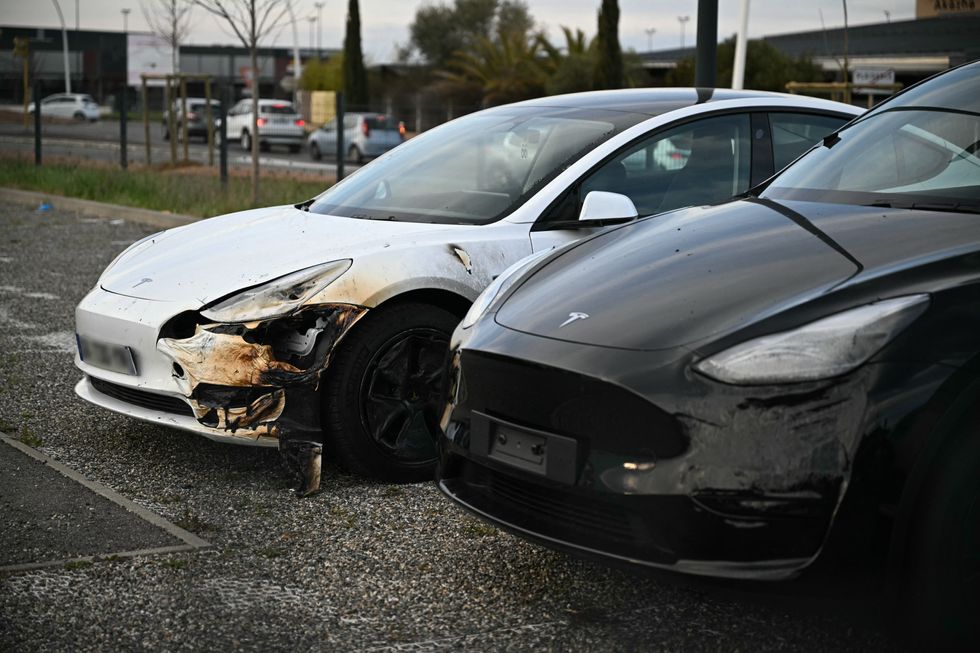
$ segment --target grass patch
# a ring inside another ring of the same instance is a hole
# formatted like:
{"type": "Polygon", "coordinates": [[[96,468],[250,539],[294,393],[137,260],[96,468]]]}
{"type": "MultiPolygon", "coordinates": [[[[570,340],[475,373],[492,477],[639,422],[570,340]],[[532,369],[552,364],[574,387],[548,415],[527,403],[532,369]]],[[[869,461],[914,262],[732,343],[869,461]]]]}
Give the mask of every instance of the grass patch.
{"type": "Polygon", "coordinates": [[[174,520],[174,524],[188,531],[197,533],[206,531],[215,532],[218,530],[216,526],[191,513],[185,509],[182,515],[179,519],[174,520]]]}
{"type": "Polygon", "coordinates": [[[245,171],[236,171],[229,177],[227,189],[222,189],[216,169],[194,165],[176,168],[136,166],[124,171],[113,165],[81,161],[44,163],[41,167],[35,167],[32,161],[20,157],[2,156],[0,160],[0,186],[51,193],[71,197],[201,217],[208,217],[256,207],[295,203],[314,197],[331,184],[333,180],[313,175],[263,173],[259,183],[260,201],[255,206],[251,202],[251,182],[245,171]]]}
{"type": "Polygon", "coordinates": [[[267,547],[258,549],[257,553],[265,558],[272,559],[280,557],[282,555],[282,551],[274,547],[267,547]]]}

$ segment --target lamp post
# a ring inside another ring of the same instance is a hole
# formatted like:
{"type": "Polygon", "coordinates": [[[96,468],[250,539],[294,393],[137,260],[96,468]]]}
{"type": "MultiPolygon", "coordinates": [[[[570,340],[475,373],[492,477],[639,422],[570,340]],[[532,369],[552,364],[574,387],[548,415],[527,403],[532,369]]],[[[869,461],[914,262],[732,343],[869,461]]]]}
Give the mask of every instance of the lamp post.
{"type": "Polygon", "coordinates": [[[322,26],[322,9],[326,2],[315,2],[314,4],[317,10],[317,37],[316,41],[317,53],[317,59],[322,61],[322,46],[321,42],[322,26]]]}
{"type": "Polygon", "coordinates": [[[649,28],[644,30],[648,37],[648,51],[652,51],[652,38],[654,34],[658,31],[654,28],[649,28]]]}
{"type": "Polygon", "coordinates": [[[677,18],[679,22],[681,27],[680,46],[683,51],[685,44],[685,39],[686,23],[690,20],[690,16],[686,15],[684,16],[678,16],[677,18]]]}
{"type": "Polygon", "coordinates": [[[310,50],[314,50],[314,26],[317,22],[317,18],[315,15],[308,18],[310,27],[309,34],[310,50]]]}
{"type": "Polygon", "coordinates": [[[124,28],[124,34],[128,34],[128,16],[132,9],[126,8],[122,8],[121,12],[123,16],[124,28]]]}
{"type": "MultiPolygon", "coordinates": [[[[68,51],[67,34],[64,18],[57,0],[52,0],[58,15],[61,24],[63,45],[63,57],[65,80],[65,94],[71,94],[70,72],[68,51]]],[[[34,101],[39,102],[41,98],[36,98],[34,101]]]]}

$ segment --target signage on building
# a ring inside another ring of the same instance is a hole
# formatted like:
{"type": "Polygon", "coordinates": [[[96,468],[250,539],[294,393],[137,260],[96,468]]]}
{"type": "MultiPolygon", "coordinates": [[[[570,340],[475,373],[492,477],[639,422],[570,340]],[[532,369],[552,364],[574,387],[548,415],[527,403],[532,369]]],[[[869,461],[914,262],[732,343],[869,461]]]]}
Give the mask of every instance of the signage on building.
{"type": "Polygon", "coordinates": [[[895,83],[895,70],[867,69],[855,69],[852,74],[853,92],[859,94],[879,94],[890,95],[895,92],[893,88],[874,88],[875,86],[892,85],[895,83]]]}
{"type": "Polygon", "coordinates": [[[916,0],[916,18],[925,18],[964,13],[980,12],[980,0],[916,0]]]}
{"type": "MultiPolygon", "coordinates": [[[[141,86],[141,75],[162,75],[173,74],[173,48],[158,36],[153,34],[128,33],[127,38],[127,78],[129,86],[141,86]]],[[[164,85],[163,80],[147,80],[148,85],[164,85]]]]}

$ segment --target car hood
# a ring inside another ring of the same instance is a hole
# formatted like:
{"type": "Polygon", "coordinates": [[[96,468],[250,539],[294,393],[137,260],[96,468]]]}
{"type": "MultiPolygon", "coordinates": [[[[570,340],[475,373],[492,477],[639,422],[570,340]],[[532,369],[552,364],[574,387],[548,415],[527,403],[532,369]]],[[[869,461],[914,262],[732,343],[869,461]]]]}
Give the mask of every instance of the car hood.
{"type": "Polygon", "coordinates": [[[903,267],[976,239],[977,216],[842,205],[748,199],[711,207],[691,208],[646,219],[599,234],[558,255],[526,280],[506,299],[494,318],[502,326],[536,335],[579,343],[638,350],[653,350],[701,343],[704,339],[726,336],[748,325],[819,296],[837,287],[903,267]]]}
{"type": "Polygon", "coordinates": [[[343,258],[354,258],[360,254],[399,243],[415,234],[459,230],[467,227],[347,218],[309,213],[287,205],[224,215],[166,231],[127,252],[103,274],[100,284],[103,289],[115,293],[149,300],[183,302],[189,306],[200,307],[242,289],[254,286],[306,267],[343,258]]]}

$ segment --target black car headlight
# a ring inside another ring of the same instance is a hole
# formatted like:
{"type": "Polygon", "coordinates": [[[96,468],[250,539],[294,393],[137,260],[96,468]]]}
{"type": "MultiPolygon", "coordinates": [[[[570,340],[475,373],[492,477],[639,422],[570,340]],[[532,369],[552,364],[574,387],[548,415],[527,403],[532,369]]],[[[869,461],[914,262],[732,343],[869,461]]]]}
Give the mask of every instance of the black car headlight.
{"type": "Polygon", "coordinates": [[[841,312],[792,330],[763,336],[740,344],[704,359],[694,366],[697,371],[715,380],[736,385],[780,384],[820,380],[848,373],[864,363],[922,314],[929,305],[929,294],[917,294],[884,300],[841,312]]]}
{"type": "Polygon", "coordinates": [[[352,259],[343,259],[299,270],[265,283],[239,292],[200,312],[204,317],[215,322],[244,322],[269,319],[286,315],[308,302],[314,296],[345,273],[351,267],[352,259]]]}

